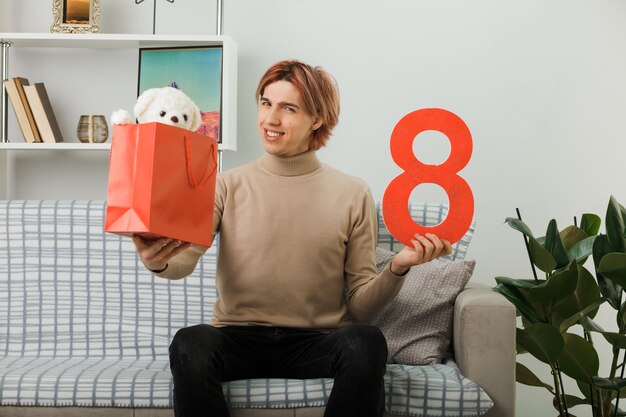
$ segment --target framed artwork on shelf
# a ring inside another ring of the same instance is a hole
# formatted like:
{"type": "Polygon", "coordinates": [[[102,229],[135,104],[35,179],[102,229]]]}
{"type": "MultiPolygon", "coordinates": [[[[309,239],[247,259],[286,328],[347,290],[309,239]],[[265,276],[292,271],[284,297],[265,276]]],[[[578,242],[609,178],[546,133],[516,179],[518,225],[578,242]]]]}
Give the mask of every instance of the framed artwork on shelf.
{"type": "Polygon", "coordinates": [[[100,13],[100,0],[53,0],[52,10],[53,14],[53,23],[51,27],[51,32],[68,33],[95,33],[99,32],[99,27],[97,20],[100,13]]]}
{"type": "Polygon", "coordinates": [[[193,100],[200,109],[202,114],[202,123],[197,132],[213,138],[219,143],[222,143],[221,126],[222,103],[223,53],[223,46],[198,46],[196,47],[154,48],[141,48],[139,55],[139,65],[138,96],[150,88],[172,86],[180,89],[193,100]]]}

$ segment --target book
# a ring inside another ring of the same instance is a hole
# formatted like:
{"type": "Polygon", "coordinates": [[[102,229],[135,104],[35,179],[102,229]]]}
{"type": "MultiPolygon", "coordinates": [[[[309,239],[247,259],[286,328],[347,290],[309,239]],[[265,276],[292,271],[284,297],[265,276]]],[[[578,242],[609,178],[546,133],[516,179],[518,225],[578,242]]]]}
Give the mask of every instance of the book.
{"type": "Polygon", "coordinates": [[[63,138],[45,87],[44,83],[36,83],[33,85],[25,85],[24,89],[34,117],[42,141],[48,143],[62,142],[63,138]]]}
{"type": "Polygon", "coordinates": [[[25,141],[29,143],[37,142],[37,140],[28,118],[25,107],[29,105],[27,101],[23,101],[17,88],[15,81],[12,79],[3,80],[3,83],[16,116],[17,121],[25,141]]]}
{"type": "Polygon", "coordinates": [[[24,90],[24,86],[30,85],[28,80],[24,78],[20,77],[13,77],[11,80],[14,82],[24,107],[25,112],[29,122],[30,127],[32,131],[36,142],[42,142],[40,134],[33,115],[32,110],[28,101],[24,90]]]}

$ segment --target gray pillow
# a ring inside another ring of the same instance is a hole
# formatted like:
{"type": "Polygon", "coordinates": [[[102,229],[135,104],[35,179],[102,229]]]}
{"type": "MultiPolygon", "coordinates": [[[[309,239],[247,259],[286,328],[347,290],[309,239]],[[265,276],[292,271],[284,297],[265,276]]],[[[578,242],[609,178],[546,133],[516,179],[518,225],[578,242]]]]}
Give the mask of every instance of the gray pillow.
{"type": "MultiPolygon", "coordinates": [[[[469,281],[475,266],[475,261],[449,261],[435,260],[428,263],[412,267],[406,277],[403,287],[397,295],[385,308],[377,319],[372,324],[380,328],[387,340],[389,354],[387,363],[397,363],[411,365],[425,365],[439,363],[446,356],[452,336],[452,324],[455,299],[469,281]]],[[[378,271],[388,266],[395,253],[378,247],[375,252],[378,271]]]]}

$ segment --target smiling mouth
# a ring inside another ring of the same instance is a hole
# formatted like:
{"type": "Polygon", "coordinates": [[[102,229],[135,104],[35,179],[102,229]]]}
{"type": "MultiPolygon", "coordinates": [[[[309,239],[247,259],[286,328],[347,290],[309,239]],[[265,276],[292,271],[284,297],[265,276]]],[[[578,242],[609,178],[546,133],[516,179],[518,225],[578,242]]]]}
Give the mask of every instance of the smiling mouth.
{"type": "Polygon", "coordinates": [[[276,140],[282,136],[283,136],[283,133],[272,131],[270,131],[266,129],[265,131],[267,139],[270,140],[276,140]]]}

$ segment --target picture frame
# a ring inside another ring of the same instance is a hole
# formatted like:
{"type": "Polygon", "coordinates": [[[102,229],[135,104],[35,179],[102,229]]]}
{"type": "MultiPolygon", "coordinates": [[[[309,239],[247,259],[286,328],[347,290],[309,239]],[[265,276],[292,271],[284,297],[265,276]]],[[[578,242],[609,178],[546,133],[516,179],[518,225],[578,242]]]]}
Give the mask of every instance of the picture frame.
{"type": "Polygon", "coordinates": [[[97,20],[100,13],[100,0],[53,0],[52,10],[53,16],[53,23],[51,27],[51,32],[64,33],[98,33],[100,30],[97,20]]]}
{"type": "Polygon", "coordinates": [[[180,89],[193,100],[200,109],[202,114],[202,123],[197,132],[213,138],[219,143],[222,144],[223,72],[224,53],[222,45],[211,45],[209,46],[173,47],[157,48],[140,48],[139,53],[138,96],[148,89],[168,86],[173,86],[180,89]]]}

